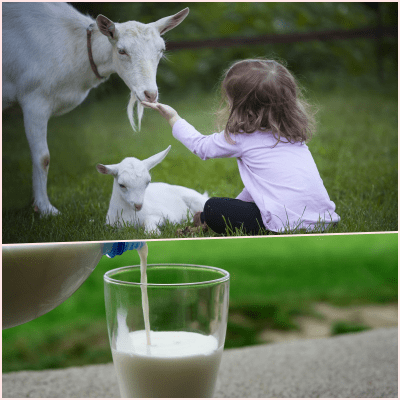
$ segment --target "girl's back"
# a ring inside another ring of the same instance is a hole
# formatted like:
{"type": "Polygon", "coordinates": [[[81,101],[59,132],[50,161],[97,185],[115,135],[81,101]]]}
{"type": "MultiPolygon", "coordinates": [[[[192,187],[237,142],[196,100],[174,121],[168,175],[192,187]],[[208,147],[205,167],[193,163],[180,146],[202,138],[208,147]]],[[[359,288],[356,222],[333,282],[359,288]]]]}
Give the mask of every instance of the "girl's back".
{"type": "Polygon", "coordinates": [[[316,175],[319,177],[318,171],[308,146],[304,143],[299,142],[291,143],[283,140],[277,143],[271,132],[257,131],[251,134],[235,136],[236,144],[242,148],[242,154],[241,159],[252,172],[257,175],[272,182],[292,182],[296,179],[301,179],[304,185],[308,181],[312,181],[316,175]]]}
{"type": "Polygon", "coordinates": [[[271,231],[277,231],[288,225],[292,226],[297,224],[299,220],[303,219],[309,221],[304,227],[314,223],[320,213],[322,218],[325,211],[332,214],[334,218],[334,203],[330,201],[329,197],[308,146],[304,143],[298,142],[293,143],[282,141],[276,144],[276,140],[272,134],[264,131],[257,131],[251,134],[236,136],[236,143],[241,149],[241,155],[238,159],[239,170],[244,183],[246,192],[256,204],[260,204],[259,208],[264,210],[270,220],[266,223],[271,231]]]}

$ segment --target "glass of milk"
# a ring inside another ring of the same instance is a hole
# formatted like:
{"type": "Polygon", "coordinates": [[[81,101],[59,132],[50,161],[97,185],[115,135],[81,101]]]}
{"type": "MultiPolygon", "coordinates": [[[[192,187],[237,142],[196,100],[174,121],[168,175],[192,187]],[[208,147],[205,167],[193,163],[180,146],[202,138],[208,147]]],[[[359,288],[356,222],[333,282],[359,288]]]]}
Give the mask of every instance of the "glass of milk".
{"type": "Polygon", "coordinates": [[[122,397],[150,397],[157,398],[212,397],[223,350],[227,326],[229,293],[229,273],[221,269],[207,266],[175,264],[153,264],[146,266],[142,262],[140,266],[132,266],[115,269],[108,272],[104,275],[106,314],[110,343],[119,386],[122,397]]]}

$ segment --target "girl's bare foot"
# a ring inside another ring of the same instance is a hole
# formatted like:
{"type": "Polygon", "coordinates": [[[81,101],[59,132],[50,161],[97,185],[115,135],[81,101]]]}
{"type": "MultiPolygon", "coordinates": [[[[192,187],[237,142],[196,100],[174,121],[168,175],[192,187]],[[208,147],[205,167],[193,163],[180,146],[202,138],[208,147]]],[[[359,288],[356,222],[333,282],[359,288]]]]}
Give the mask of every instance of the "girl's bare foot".
{"type": "Polygon", "coordinates": [[[202,224],[200,214],[201,216],[201,212],[199,212],[193,215],[193,223],[194,227],[192,227],[188,226],[183,229],[178,229],[176,233],[178,237],[187,236],[193,236],[202,232],[206,232],[208,231],[208,227],[206,223],[203,223],[202,224]]]}
{"type": "Polygon", "coordinates": [[[201,221],[201,212],[197,212],[193,217],[193,223],[195,227],[202,227],[204,231],[207,231],[208,229],[208,227],[206,223],[204,222],[203,224],[201,221]]]}

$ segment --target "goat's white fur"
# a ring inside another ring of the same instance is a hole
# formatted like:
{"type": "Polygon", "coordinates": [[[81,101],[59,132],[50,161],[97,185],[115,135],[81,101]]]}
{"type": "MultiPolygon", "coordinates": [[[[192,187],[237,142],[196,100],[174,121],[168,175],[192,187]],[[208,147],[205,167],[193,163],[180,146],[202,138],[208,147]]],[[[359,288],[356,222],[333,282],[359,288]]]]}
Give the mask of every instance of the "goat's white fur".
{"type": "Polygon", "coordinates": [[[159,226],[166,220],[172,223],[179,223],[195,213],[204,209],[204,205],[208,198],[207,193],[203,195],[192,189],[160,182],[151,183],[150,170],[164,159],[171,147],[170,145],[167,149],[147,159],[141,161],[133,157],[126,158],[118,164],[109,165],[97,164],[96,169],[103,174],[109,174],[114,176],[113,190],[106,219],[107,224],[120,227],[125,224],[144,227],[146,233],[153,232],[160,234],[159,226]]]}
{"type": "MultiPolygon", "coordinates": [[[[50,157],[47,141],[47,124],[50,117],[65,114],[80,104],[86,97],[91,89],[104,81],[97,78],[91,68],[88,57],[86,29],[95,21],[90,17],[83,15],[66,3],[29,3],[7,2],[2,4],[2,75],[3,109],[15,103],[19,103],[23,111],[25,129],[30,148],[33,166],[33,185],[34,207],[42,214],[57,214],[58,210],[50,203],[47,193],[47,179],[50,157]]],[[[105,17],[98,15],[92,31],[92,48],[93,58],[100,75],[107,78],[116,71],[132,92],[128,108],[128,114],[131,125],[135,127],[132,110],[134,103],[138,100],[138,111],[139,127],[143,109],[140,102],[146,99],[146,93],[151,97],[150,101],[157,101],[156,70],[165,45],[161,35],[178,25],[187,15],[190,10],[186,9],[174,15],[149,24],[144,24],[134,21],[122,23],[114,23],[105,17]],[[127,54],[118,54],[122,48],[127,54]]]]}

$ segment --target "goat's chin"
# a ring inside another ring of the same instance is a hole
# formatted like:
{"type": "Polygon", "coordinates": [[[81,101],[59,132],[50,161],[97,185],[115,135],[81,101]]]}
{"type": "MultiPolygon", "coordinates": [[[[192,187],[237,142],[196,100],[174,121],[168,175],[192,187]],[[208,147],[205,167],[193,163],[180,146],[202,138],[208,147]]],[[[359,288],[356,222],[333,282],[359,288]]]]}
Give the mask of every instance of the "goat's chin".
{"type": "Polygon", "coordinates": [[[138,128],[139,132],[141,128],[141,120],[143,115],[144,107],[133,92],[131,95],[129,103],[127,108],[127,112],[130,123],[134,131],[136,131],[136,126],[134,118],[134,108],[136,101],[137,103],[137,108],[138,128]]]}

